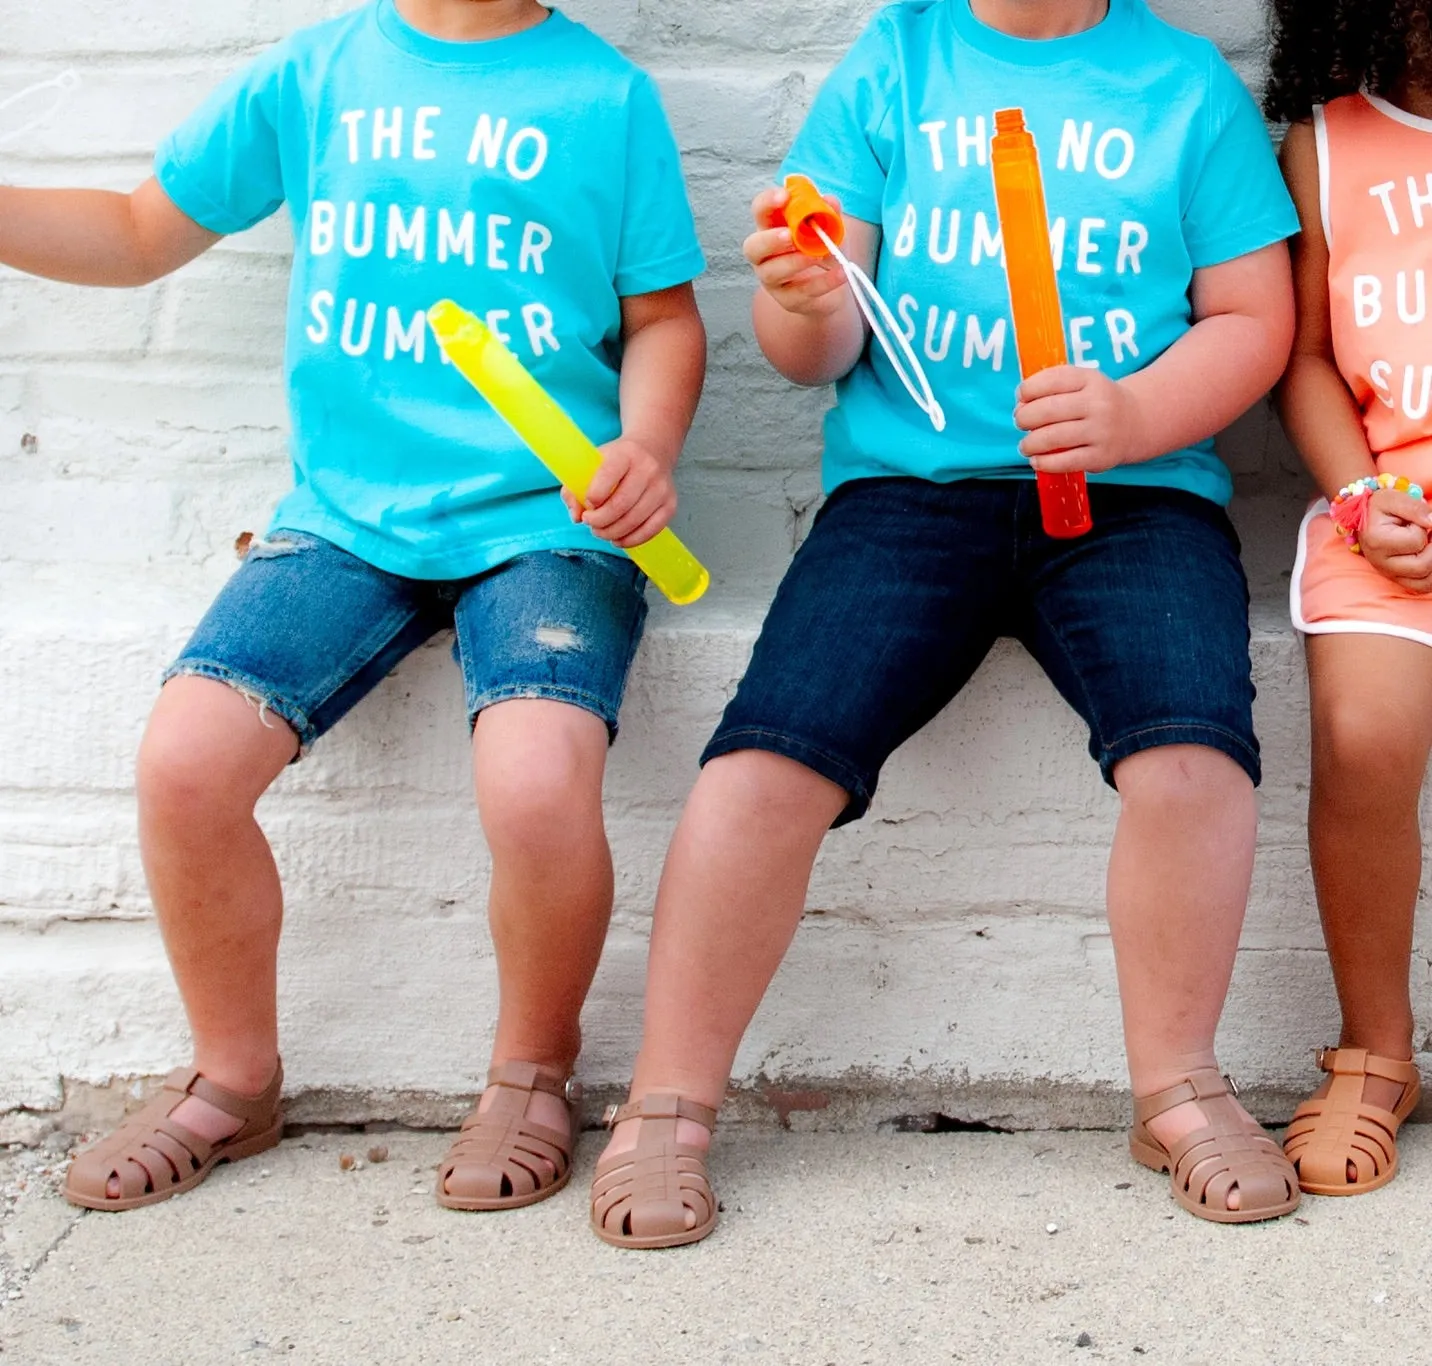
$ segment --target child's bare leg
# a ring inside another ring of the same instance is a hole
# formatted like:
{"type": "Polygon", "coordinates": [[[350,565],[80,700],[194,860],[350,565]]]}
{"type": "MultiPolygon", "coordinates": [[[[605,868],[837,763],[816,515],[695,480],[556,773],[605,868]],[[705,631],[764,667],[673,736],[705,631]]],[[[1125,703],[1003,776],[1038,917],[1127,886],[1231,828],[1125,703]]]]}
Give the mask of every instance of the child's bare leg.
{"type": "MultiPolygon", "coordinates": [[[[473,754],[478,807],[492,856],[489,915],[497,962],[500,1002],[492,1065],[514,1060],[539,1063],[564,1073],[573,1066],[581,1046],[580,1014],[602,951],[612,907],[614,873],[602,815],[602,781],[608,746],[608,727],[598,716],[565,702],[514,698],[481,711],[474,733],[473,754]]],[[[568,1128],[565,1107],[557,1097],[535,1091],[528,1103],[529,1116],[560,1132],[568,1128]]]]}
{"type": "MultiPolygon", "coordinates": [[[[1148,1095],[1179,1083],[1191,1069],[1214,1065],[1214,1038],[1231,976],[1250,886],[1257,822],[1253,782],[1238,764],[1218,751],[1198,745],[1176,745],[1142,751],[1121,762],[1114,771],[1122,806],[1108,871],[1108,914],[1116,959],[1131,1080],[1135,1095],[1148,1095]]],[[[1166,1148],[1205,1123],[1197,1104],[1188,1102],[1149,1121],[1150,1128],[1166,1148]]],[[[1238,1208],[1236,1190],[1229,1198],[1230,1208],[1238,1208]]]]}
{"type": "MultiPolygon", "coordinates": [[[[1342,1014],[1341,1043],[1399,1060],[1411,1058],[1413,1023],[1409,986],[1414,913],[1421,873],[1422,849],[1417,807],[1432,740],[1432,650],[1417,642],[1370,634],[1309,636],[1307,646],[1312,704],[1312,783],[1309,808],[1309,843],[1321,917],[1342,1014]]],[[[1391,1110],[1403,1092],[1399,1083],[1369,1076],[1363,1093],[1370,1102],[1391,1110]]]]}
{"type": "MultiPolygon", "coordinates": [[[[632,1096],[673,1092],[717,1109],[721,1105],[739,1044],[793,936],[803,910],[812,866],[824,835],[847,802],[845,790],[796,761],[765,751],[744,750],[711,760],[702,771],[675,834],[658,891],[649,962],[643,1043],[633,1076],[632,1096]]],[[[678,1123],[677,1141],[705,1146],[710,1138],[703,1126],[684,1120],[678,1123]]],[[[617,1126],[609,1151],[620,1151],[635,1145],[639,1121],[617,1126]]]]}
{"type": "MultiPolygon", "coordinates": [[[[217,1084],[241,1094],[259,1095],[272,1079],[277,1060],[276,955],[282,916],[282,892],[270,848],[253,815],[256,801],[293,756],[298,744],[292,729],[277,717],[262,716],[255,705],[224,683],[194,675],[171,679],[160,692],[139,752],[136,777],[142,854],[153,903],[194,1039],[194,1066],[217,1084]]],[[[240,1121],[191,1096],[174,1111],[174,1119],[212,1142],[237,1131],[240,1121]]]]}

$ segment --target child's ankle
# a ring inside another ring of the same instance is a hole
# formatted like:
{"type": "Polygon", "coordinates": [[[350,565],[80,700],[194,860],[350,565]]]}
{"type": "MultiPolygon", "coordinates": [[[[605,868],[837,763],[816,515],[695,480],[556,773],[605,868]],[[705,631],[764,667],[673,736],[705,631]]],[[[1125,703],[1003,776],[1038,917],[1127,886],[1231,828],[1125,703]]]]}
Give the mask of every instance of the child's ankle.
{"type": "Polygon", "coordinates": [[[241,1096],[254,1097],[262,1095],[272,1082],[278,1067],[278,1056],[276,1052],[265,1056],[236,1058],[232,1056],[207,1056],[196,1053],[193,1065],[202,1076],[217,1086],[241,1096]]]}

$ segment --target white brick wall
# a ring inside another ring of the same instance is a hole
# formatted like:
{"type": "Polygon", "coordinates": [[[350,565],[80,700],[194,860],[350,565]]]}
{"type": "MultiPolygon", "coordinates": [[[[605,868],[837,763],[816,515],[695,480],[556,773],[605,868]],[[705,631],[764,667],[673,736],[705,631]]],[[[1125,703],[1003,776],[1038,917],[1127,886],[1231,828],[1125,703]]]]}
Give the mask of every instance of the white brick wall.
{"type": "MultiPolygon", "coordinates": [[[[158,674],[232,567],[234,534],[260,526],[287,477],[279,367],[287,240],[276,220],[147,291],[85,293],[0,272],[0,1018],[0,1110],[53,1111],[76,1086],[158,1073],[185,1056],[182,1022],[147,903],[133,829],[132,757],[158,674]]],[[[815,878],[811,915],[738,1063],[741,1076],[876,1098],[876,1109],[1112,1120],[1123,1073],[1114,982],[1101,908],[1103,865],[1115,804],[1084,755],[1080,728],[1026,658],[1002,647],[965,697],[892,764],[871,819],[831,838],[815,878]]],[[[647,919],[665,842],[694,772],[694,758],[740,672],[760,613],[816,500],[818,395],[793,392],[763,364],[748,334],[749,283],[738,252],[749,196],[768,179],[820,77],[875,7],[873,0],[574,0],[568,10],[620,44],[659,78],[679,136],[712,269],[700,288],[711,337],[712,374],[684,468],[682,527],[715,570],[716,588],[695,610],[657,610],[633,682],[608,788],[619,912],[588,1018],[587,1077],[611,1085],[626,1075],[636,1038],[647,919]]],[[[470,802],[458,682],[440,642],[418,653],[268,798],[262,810],[288,884],[282,1006],[289,1074],[309,1118],[443,1117],[480,1073],[492,1014],[494,974],[482,919],[486,860],[470,802]]],[[[1274,1105],[1303,1085],[1311,1045],[1328,1037],[1335,1019],[1308,881],[1302,822],[1307,762],[1303,668],[1281,604],[1302,486],[1287,446],[1262,412],[1242,421],[1226,441],[1255,585],[1260,714],[1269,774],[1255,896],[1222,1045],[1225,1058],[1274,1105]]],[[[221,5],[0,0],[0,97],[73,67],[83,84],[50,124],[0,151],[0,178],[128,188],[145,173],[153,144],[225,73],[281,32],[344,8],[333,0],[227,0],[221,5]]],[[[1216,37],[1251,81],[1259,79],[1263,30],[1256,0],[1166,0],[1168,17],[1216,37]]],[[[1416,968],[1424,1015],[1431,988],[1424,935],[1416,968]]]]}

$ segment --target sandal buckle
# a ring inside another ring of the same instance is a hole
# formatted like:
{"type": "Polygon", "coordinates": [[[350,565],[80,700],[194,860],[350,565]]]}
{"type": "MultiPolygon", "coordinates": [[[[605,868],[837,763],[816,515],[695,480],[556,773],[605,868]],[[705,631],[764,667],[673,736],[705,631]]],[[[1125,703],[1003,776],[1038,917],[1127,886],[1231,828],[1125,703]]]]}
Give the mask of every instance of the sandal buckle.
{"type": "Polygon", "coordinates": [[[1231,1074],[1225,1073],[1223,1079],[1227,1085],[1233,1097],[1236,1099],[1240,1097],[1240,1089],[1235,1079],[1231,1074]]]}
{"type": "Polygon", "coordinates": [[[602,1119],[602,1126],[607,1129],[613,1128],[620,1108],[619,1104],[613,1103],[607,1106],[603,1112],[602,1119]]]}
{"type": "Polygon", "coordinates": [[[1319,1070],[1330,1070],[1325,1061],[1328,1054],[1337,1051],[1329,1046],[1324,1046],[1317,1049],[1315,1053],[1315,1062],[1319,1070]]]}
{"type": "Polygon", "coordinates": [[[584,1093],[582,1083],[573,1075],[567,1079],[564,1086],[564,1097],[568,1104],[576,1106],[582,1102],[584,1093]]]}

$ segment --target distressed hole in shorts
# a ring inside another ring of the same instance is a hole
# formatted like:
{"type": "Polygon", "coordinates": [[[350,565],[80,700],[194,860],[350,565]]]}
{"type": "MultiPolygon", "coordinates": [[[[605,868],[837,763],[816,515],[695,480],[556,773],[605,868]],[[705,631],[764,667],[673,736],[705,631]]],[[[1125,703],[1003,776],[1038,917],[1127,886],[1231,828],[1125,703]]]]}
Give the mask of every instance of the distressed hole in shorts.
{"type": "Polygon", "coordinates": [[[232,683],[228,685],[257,711],[260,723],[266,728],[273,729],[274,725],[270,712],[270,705],[268,699],[255,692],[232,683]]]}
{"type": "Polygon", "coordinates": [[[257,711],[259,721],[265,728],[272,729],[276,728],[270,698],[227,677],[217,677],[213,674],[202,669],[180,667],[173,672],[172,677],[199,677],[222,683],[242,698],[257,711]]]}
{"type": "Polygon", "coordinates": [[[534,640],[540,647],[556,652],[567,652],[578,651],[583,648],[583,642],[577,631],[569,625],[542,623],[535,629],[534,640]]]}
{"type": "Polygon", "coordinates": [[[309,543],[281,532],[270,539],[245,531],[236,538],[234,548],[240,559],[250,556],[257,559],[282,557],[295,554],[307,548],[309,543]]]}

